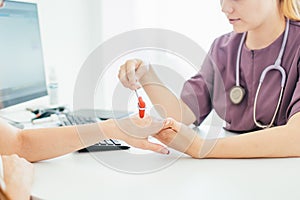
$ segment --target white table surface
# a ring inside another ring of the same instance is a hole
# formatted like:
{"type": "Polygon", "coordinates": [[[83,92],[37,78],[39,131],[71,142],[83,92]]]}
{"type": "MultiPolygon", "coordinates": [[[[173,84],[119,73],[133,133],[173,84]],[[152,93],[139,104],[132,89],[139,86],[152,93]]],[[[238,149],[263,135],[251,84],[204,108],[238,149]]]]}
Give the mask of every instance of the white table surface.
{"type": "Polygon", "coordinates": [[[162,155],[146,151],[137,150],[133,148],[129,150],[123,151],[98,152],[93,154],[85,153],[74,153],[54,159],[41,162],[35,163],[35,176],[32,194],[46,200],[105,199],[171,199],[240,200],[280,200],[284,199],[295,200],[300,200],[300,158],[266,159],[194,159],[178,152],[172,150],[170,155],[162,155]]]}
{"type": "MultiPolygon", "coordinates": [[[[225,200],[300,200],[300,158],[266,159],[194,159],[174,151],[168,156],[132,149],[124,151],[98,152],[94,154],[84,153],[73,153],[57,158],[41,162],[35,163],[35,175],[32,194],[46,200],[65,200],[116,199],[120,200],[145,199],[184,199],[225,200]]],[[[24,111],[24,105],[19,109],[8,109],[0,112],[3,116],[19,121],[30,118],[27,113],[20,114],[20,109],[24,111]]],[[[220,128],[210,128],[211,132],[218,132],[220,128]]],[[[45,127],[45,123],[33,127],[45,127]]],[[[221,137],[230,135],[221,132],[221,137]]],[[[200,134],[206,133],[204,129],[200,134]]]]}

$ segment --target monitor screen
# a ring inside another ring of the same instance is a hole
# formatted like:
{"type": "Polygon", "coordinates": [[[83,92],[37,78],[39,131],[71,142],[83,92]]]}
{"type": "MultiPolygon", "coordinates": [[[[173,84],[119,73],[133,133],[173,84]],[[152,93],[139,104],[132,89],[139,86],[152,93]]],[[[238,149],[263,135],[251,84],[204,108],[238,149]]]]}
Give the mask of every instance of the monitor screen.
{"type": "Polygon", "coordinates": [[[0,108],[4,108],[10,106],[30,100],[47,95],[47,90],[45,77],[45,73],[41,40],[37,9],[37,5],[34,3],[29,3],[9,1],[5,1],[4,6],[0,8],[0,108]]]}

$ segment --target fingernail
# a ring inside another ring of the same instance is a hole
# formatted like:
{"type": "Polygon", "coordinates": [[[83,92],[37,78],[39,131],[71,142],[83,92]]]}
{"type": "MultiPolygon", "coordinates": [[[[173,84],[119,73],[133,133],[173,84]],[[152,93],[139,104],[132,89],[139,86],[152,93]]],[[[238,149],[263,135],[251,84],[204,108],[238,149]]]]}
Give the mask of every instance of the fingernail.
{"type": "Polygon", "coordinates": [[[170,152],[168,149],[164,148],[160,150],[161,155],[162,154],[166,154],[167,156],[170,152]]]}

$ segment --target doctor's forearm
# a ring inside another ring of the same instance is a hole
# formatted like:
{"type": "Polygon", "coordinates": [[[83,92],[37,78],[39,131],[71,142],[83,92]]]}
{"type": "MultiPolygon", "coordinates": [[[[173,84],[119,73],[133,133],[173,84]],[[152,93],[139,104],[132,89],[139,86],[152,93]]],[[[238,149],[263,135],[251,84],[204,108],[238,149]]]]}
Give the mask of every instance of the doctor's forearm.
{"type": "Polygon", "coordinates": [[[162,117],[171,117],[178,121],[183,122],[183,123],[188,125],[194,122],[196,119],[193,113],[186,104],[168,89],[161,81],[152,67],[150,65],[149,71],[140,81],[140,82],[143,86],[144,89],[154,105],[160,105],[163,107],[163,111],[159,113],[163,115],[162,117]]]}
{"type": "Polygon", "coordinates": [[[215,146],[207,156],[207,158],[240,158],[279,157],[300,157],[300,136],[299,131],[297,128],[290,126],[280,126],[272,128],[263,130],[241,135],[224,138],[218,140],[215,146]]]}

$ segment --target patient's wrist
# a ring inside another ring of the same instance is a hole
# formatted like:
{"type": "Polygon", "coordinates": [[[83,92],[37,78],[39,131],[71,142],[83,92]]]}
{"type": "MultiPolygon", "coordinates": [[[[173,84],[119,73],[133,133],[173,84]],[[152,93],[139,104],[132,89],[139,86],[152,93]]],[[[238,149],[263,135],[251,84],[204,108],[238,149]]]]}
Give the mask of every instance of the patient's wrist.
{"type": "Polygon", "coordinates": [[[100,128],[102,133],[106,139],[111,139],[116,138],[116,135],[115,134],[117,130],[117,127],[114,121],[116,119],[107,119],[109,120],[102,121],[98,123],[98,124],[100,128]]]}

